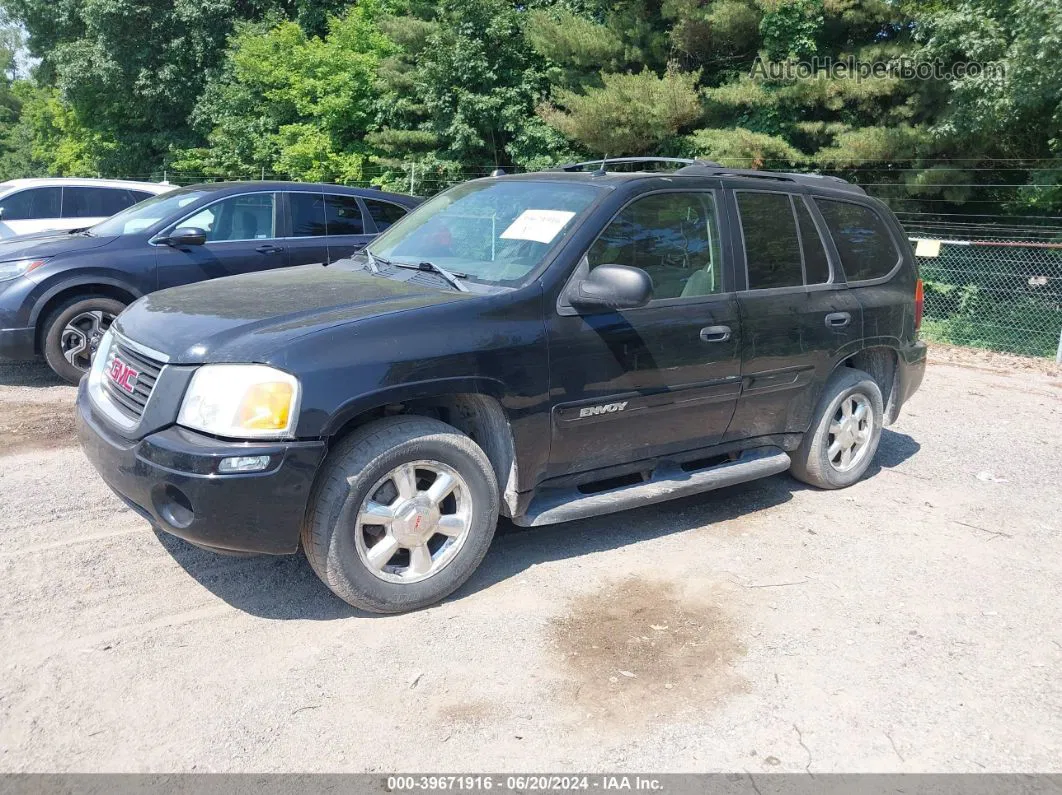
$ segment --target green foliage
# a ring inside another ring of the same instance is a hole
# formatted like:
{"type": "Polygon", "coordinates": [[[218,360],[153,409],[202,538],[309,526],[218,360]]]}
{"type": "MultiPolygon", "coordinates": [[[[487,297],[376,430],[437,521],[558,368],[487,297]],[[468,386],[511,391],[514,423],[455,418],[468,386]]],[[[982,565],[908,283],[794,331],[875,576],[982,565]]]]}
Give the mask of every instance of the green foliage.
{"type": "Polygon", "coordinates": [[[723,129],[706,128],[696,131],[688,139],[691,155],[734,167],[759,169],[766,168],[781,170],[795,168],[807,161],[806,156],[782,138],[755,132],[743,128],[723,129]]]}
{"type": "Polygon", "coordinates": [[[548,9],[535,9],[529,12],[527,35],[529,43],[536,52],[547,59],[570,69],[576,74],[584,76],[592,74],[603,68],[617,68],[625,51],[621,38],[606,26],[561,6],[548,9]]]}
{"type": "Polygon", "coordinates": [[[147,178],[175,172],[183,178],[277,175],[298,179],[373,182],[430,192],[494,168],[538,168],[589,155],[694,154],[744,166],[827,170],[874,184],[878,195],[904,200],[904,209],[982,212],[990,201],[1017,214],[1062,214],[1058,158],[1062,158],[1062,72],[1054,62],[1062,47],[1062,5],[1056,0],[534,0],[359,0],[0,0],[0,162],[1,175],[99,173],[147,178]],[[926,80],[883,74],[844,79],[826,71],[783,76],[763,69],[771,60],[792,65],[814,56],[849,63],[933,63],[998,62],[1004,69],[926,80]],[[30,79],[13,74],[13,55],[26,31],[30,51],[42,59],[30,79]],[[992,177],[999,186],[969,188],[1002,159],[1034,159],[1028,166],[992,177]]]}
{"type": "Polygon", "coordinates": [[[759,26],[763,47],[770,60],[780,60],[790,56],[808,58],[816,54],[818,47],[818,39],[822,32],[825,20],[823,0],[772,0],[764,14],[759,26]]]}
{"type": "Polygon", "coordinates": [[[650,154],[667,148],[669,142],[701,117],[702,110],[696,87],[699,75],[695,73],[684,73],[671,68],[661,77],[648,70],[635,74],[601,74],[602,88],[589,88],[582,94],[567,90],[559,90],[553,93],[558,106],[543,105],[538,112],[546,122],[588,150],[599,154],[628,155],[650,154]]]}
{"type": "Polygon", "coordinates": [[[197,129],[202,132],[210,146],[175,153],[174,168],[207,174],[251,176],[266,171],[297,179],[349,181],[361,180],[366,149],[362,141],[365,129],[375,117],[377,65],[397,49],[379,30],[375,22],[383,11],[381,4],[370,0],[329,21],[325,38],[308,36],[296,22],[283,22],[271,27],[245,22],[233,38],[221,72],[207,87],[192,116],[197,129]]]}

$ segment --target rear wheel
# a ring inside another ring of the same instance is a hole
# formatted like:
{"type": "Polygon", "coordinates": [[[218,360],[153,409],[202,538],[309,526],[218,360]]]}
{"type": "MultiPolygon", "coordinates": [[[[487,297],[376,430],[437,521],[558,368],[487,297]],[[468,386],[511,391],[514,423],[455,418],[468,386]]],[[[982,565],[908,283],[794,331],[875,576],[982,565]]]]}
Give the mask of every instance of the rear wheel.
{"type": "Polygon", "coordinates": [[[883,404],[880,388],[869,374],[852,368],[841,368],[831,378],[826,387],[811,427],[798,448],[790,454],[792,462],[791,472],[798,480],[825,489],[843,488],[856,482],[864,475],[878,448],[882,428],[883,404]]]}
{"type": "Polygon", "coordinates": [[[68,301],[50,314],[43,324],[43,351],[47,362],[58,375],[69,382],[76,384],[89,369],[100,341],[117,316],[126,307],[122,302],[103,296],[81,296],[68,301]]]}
{"type": "Polygon", "coordinates": [[[329,455],[314,492],[302,534],[302,544],[313,569],[335,594],[354,606],[371,612],[392,613],[421,608],[443,599],[463,584],[480,564],[492,540],[498,517],[498,488],[493,468],[480,447],[453,427],[434,419],[406,416],[377,421],[355,431],[329,455]]]}

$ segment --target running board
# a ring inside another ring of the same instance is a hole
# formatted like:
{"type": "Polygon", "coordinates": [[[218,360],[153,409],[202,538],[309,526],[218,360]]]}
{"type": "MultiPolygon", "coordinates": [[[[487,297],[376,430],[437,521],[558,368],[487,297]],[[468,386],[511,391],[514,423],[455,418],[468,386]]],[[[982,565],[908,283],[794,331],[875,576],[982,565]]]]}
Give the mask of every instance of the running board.
{"type": "Polygon", "coordinates": [[[544,489],[533,498],[525,514],[512,520],[518,526],[533,527],[575,520],[665,501],[679,497],[708,491],[781,473],[790,467],[790,458],[781,448],[768,446],[745,451],[738,459],[706,468],[687,472],[674,463],[661,464],[654,470],[650,480],[591,494],[583,494],[576,487],[544,489]]]}

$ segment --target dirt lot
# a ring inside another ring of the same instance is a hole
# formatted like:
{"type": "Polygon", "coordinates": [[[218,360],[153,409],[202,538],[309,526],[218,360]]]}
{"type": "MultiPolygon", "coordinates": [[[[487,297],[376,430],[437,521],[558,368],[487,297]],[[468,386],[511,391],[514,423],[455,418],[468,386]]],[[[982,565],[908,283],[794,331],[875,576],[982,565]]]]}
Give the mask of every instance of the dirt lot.
{"type": "Polygon", "coordinates": [[[924,387],[885,437],[871,476],[846,492],[812,491],[783,476],[653,508],[538,530],[503,529],[481,571],[454,598],[432,609],[397,617],[360,616],[330,595],[302,558],[224,559],[155,533],[108,492],[72,442],[71,388],[57,385],[42,367],[0,369],[0,771],[559,771],[1062,771],[1062,372],[1049,365],[1013,367],[1003,358],[942,352],[930,367],[924,387]]]}

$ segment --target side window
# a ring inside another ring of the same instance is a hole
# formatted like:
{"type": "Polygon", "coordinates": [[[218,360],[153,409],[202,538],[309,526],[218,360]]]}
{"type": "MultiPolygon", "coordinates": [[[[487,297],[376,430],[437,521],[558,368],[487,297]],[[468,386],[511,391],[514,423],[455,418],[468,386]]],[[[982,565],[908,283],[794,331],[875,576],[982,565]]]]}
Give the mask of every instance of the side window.
{"type": "Polygon", "coordinates": [[[135,204],[150,198],[156,194],[143,191],[137,191],[133,190],[129,192],[131,201],[130,204],[135,204]]]}
{"type": "Polygon", "coordinates": [[[738,191],[736,195],[744,241],[749,290],[784,287],[804,285],[801,247],[789,194],[742,191],[738,191]]]}
{"type": "Polygon", "coordinates": [[[269,239],[275,237],[275,195],[263,193],[228,197],[205,208],[178,224],[181,227],[196,227],[206,231],[207,242],[241,241],[248,240],[269,239]]]}
{"type": "Polygon", "coordinates": [[[336,195],[329,194],[325,198],[327,235],[359,235],[364,233],[364,225],[361,210],[356,198],[352,196],[336,195]]]}
{"type": "Polygon", "coordinates": [[[407,211],[402,207],[393,203],[363,198],[363,201],[370,215],[373,219],[379,232],[382,232],[405,215],[407,211]]]}
{"type": "Polygon", "coordinates": [[[654,286],[654,299],[702,296],[722,292],[722,281],[720,247],[714,194],[706,191],[694,193],[665,193],[650,195],[627,206],[605,229],[588,251],[587,258],[591,268],[604,264],[618,264],[641,268],[651,276],[654,286]]]}
{"type": "Polygon", "coordinates": [[[292,225],[292,237],[312,237],[323,236],[327,233],[324,195],[319,193],[293,192],[288,194],[292,225]]]}
{"type": "Polygon", "coordinates": [[[73,186],[63,188],[62,205],[62,218],[80,218],[109,217],[135,203],[129,191],[123,189],[73,186]]]}
{"type": "Polygon", "coordinates": [[[793,200],[795,205],[803,252],[806,284],[810,285],[823,284],[830,281],[830,269],[824,245],[803,197],[794,195],[793,200]]]}
{"type": "Polygon", "coordinates": [[[867,207],[853,203],[816,198],[816,203],[823,215],[828,229],[837,248],[848,282],[879,278],[885,276],[893,270],[900,256],[885,224],[876,212],[867,207]]]}
{"type": "Polygon", "coordinates": [[[29,188],[0,200],[1,220],[6,221],[60,218],[62,188],[58,187],[29,188]]]}

